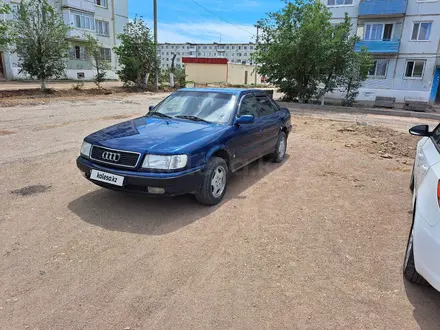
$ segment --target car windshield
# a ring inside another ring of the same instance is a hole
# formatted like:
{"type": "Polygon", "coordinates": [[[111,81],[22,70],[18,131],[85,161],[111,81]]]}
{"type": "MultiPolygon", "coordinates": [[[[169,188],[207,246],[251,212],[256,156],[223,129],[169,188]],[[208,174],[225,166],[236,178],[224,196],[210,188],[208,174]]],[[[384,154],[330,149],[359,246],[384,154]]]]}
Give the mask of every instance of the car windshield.
{"type": "Polygon", "coordinates": [[[236,103],[236,96],[231,94],[211,92],[199,92],[184,91],[180,92],[175,92],[167,98],[152,110],[149,115],[156,115],[164,117],[173,117],[197,121],[214,123],[219,124],[224,124],[228,123],[233,115],[235,103],[236,103]]]}

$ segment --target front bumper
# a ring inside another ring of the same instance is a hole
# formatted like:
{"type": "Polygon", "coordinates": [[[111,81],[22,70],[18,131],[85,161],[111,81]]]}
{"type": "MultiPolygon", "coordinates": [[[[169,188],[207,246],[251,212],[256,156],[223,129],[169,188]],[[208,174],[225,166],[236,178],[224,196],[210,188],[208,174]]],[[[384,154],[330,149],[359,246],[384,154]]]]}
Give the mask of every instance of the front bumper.
{"type": "Polygon", "coordinates": [[[105,188],[116,190],[121,190],[152,195],[171,196],[197,192],[201,185],[203,177],[203,167],[197,168],[175,173],[150,173],[113,169],[94,163],[87,159],[80,156],[77,159],[77,166],[84,174],[87,179],[95,184],[105,188]],[[93,169],[124,177],[124,181],[122,187],[90,179],[91,171],[93,169]],[[155,194],[149,193],[148,188],[163,188],[165,193],[155,194]]]}

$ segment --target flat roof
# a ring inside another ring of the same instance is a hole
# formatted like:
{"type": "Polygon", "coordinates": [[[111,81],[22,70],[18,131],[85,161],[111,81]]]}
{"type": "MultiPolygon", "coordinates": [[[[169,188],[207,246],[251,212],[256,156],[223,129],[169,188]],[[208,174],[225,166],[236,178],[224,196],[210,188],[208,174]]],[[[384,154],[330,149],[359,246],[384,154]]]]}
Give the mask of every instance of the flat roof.
{"type": "Polygon", "coordinates": [[[208,64],[228,64],[228,59],[226,58],[214,58],[196,57],[198,58],[190,57],[182,57],[182,63],[189,63],[208,64]]]}

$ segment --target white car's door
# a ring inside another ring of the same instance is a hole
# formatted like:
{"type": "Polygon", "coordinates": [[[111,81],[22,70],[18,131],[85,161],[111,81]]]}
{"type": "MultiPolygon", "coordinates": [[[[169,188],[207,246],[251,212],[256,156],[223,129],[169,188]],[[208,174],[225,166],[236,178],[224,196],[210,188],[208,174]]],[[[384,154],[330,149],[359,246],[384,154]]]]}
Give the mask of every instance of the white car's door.
{"type": "Polygon", "coordinates": [[[415,187],[417,191],[425,176],[429,169],[434,165],[440,162],[440,125],[434,129],[431,137],[423,138],[419,143],[417,148],[414,172],[415,187]]]}

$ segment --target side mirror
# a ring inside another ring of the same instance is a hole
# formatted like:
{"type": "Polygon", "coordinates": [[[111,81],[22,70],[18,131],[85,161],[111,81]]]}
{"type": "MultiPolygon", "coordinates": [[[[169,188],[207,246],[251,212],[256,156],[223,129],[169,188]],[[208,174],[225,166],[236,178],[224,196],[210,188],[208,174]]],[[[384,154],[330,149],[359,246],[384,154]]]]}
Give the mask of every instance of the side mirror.
{"type": "Polygon", "coordinates": [[[427,137],[425,136],[431,136],[431,132],[429,130],[429,126],[427,125],[419,125],[412,127],[409,131],[410,135],[421,136],[427,137]]]}
{"type": "Polygon", "coordinates": [[[151,111],[155,108],[152,104],[150,107],[149,105],[149,111],[151,111]]]}
{"type": "Polygon", "coordinates": [[[235,122],[236,125],[249,124],[255,123],[254,122],[255,120],[254,115],[243,115],[239,117],[238,117],[235,122]]]}

